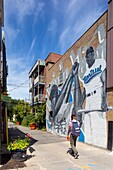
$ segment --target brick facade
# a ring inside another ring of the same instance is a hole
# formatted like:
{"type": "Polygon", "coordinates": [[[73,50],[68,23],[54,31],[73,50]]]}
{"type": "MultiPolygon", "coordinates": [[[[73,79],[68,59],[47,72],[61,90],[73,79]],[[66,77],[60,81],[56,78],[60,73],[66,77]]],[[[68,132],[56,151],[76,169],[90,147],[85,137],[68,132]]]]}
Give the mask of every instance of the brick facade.
{"type": "MultiPolygon", "coordinates": [[[[59,56],[59,58],[56,57],[56,60],[54,61],[55,58],[51,55],[47,57],[46,62],[46,85],[47,95],[51,94],[51,90],[53,85],[56,85],[53,87],[59,90],[59,88],[62,92],[62,87],[64,87],[67,80],[67,76],[64,76],[65,80],[64,84],[60,85],[59,84],[58,82],[61,71],[64,73],[68,67],[68,76],[72,69],[72,62],[70,56],[70,55],[73,50],[75,60],[77,61],[81,58],[81,63],[79,62],[83,67],[83,69],[86,68],[86,64],[84,61],[85,53],[88,46],[93,46],[96,51],[96,58],[102,58],[106,60],[107,56],[106,55],[106,47],[108,16],[108,10],[84,33],[62,56],[59,56]],[[60,65],[62,65],[62,69],[60,69],[60,65]]],[[[95,114],[89,113],[84,116],[84,120],[83,135],[85,134],[85,139],[81,139],[87,143],[102,147],[107,148],[108,138],[108,132],[109,134],[108,127],[109,121],[113,121],[113,111],[99,113],[97,110],[95,114]],[[97,127],[99,127],[99,131],[98,132],[97,127]]],[[[65,97],[65,94],[63,99],[61,100],[63,106],[58,110],[58,114],[62,116],[66,114],[66,110],[69,115],[66,117],[65,115],[66,121],[62,119],[62,123],[56,119],[54,123],[54,127],[51,127],[51,124],[49,124],[49,114],[51,110],[49,105],[50,101],[49,100],[49,96],[48,96],[47,103],[47,117],[46,115],[47,123],[47,130],[56,133],[56,130],[59,135],[66,135],[67,127],[67,123],[71,114],[72,110],[72,106],[71,102],[67,104],[66,102],[65,105],[62,101],[65,97]],[[67,111],[66,109],[67,106],[67,111]]],[[[109,106],[113,106],[113,93],[112,89],[108,89],[107,96],[108,104],[109,106]]],[[[110,67],[107,72],[107,77],[108,77],[112,76],[111,71],[111,67],[110,67]]],[[[57,102],[54,100],[56,100],[54,95],[58,95],[59,94],[55,94],[53,95],[54,101],[52,102],[57,102]]],[[[109,78],[105,79],[109,81],[109,78]]],[[[58,106],[61,103],[57,103],[58,106]]],[[[73,105],[75,101],[73,101],[73,105]]],[[[73,91],[70,92],[74,93],[73,91]]],[[[108,82],[107,85],[109,84],[108,82]]],[[[68,85],[67,88],[68,90],[68,85]]]]}

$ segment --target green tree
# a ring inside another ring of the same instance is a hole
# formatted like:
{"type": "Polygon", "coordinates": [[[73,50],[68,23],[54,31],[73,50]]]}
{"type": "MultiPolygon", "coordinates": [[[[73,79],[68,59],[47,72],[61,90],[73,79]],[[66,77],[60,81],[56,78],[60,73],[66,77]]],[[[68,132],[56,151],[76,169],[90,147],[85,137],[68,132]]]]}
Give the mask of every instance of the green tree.
{"type": "Polygon", "coordinates": [[[8,114],[9,112],[8,116],[9,114],[11,121],[14,114],[16,115],[16,121],[22,121],[22,120],[24,117],[25,116],[28,114],[30,114],[30,108],[29,103],[28,103],[23,100],[16,100],[12,99],[10,104],[8,108],[9,109],[8,114]]]}
{"type": "Polygon", "coordinates": [[[38,105],[37,104],[37,109],[36,118],[38,125],[39,128],[42,128],[46,126],[46,103],[44,102],[42,103],[38,105]]]}
{"type": "Polygon", "coordinates": [[[11,99],[11,102],[7,103],[7,108],[8,116],[10,119],[11,121],[13,117],[13,108],[16,107],[14,106],[18,104],[18,100],[14,99],[11,99]]]}

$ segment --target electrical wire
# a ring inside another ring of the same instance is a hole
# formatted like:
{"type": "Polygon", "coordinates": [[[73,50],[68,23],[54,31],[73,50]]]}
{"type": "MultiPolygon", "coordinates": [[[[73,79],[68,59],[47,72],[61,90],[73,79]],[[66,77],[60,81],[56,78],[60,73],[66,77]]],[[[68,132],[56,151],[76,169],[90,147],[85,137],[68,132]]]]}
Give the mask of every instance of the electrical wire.
{"type": "MultiPolygon", "coordinates": [[[[16,88],[25,87],[21,85],[23,85],[28,81],[30,80],[25,80],[24,82],[19,85],[16,85],[18,86],[7,91],[12,91],[18,89],[16,88]]],[[[26,87],[28,87],[27,85],[26,87]]]]}

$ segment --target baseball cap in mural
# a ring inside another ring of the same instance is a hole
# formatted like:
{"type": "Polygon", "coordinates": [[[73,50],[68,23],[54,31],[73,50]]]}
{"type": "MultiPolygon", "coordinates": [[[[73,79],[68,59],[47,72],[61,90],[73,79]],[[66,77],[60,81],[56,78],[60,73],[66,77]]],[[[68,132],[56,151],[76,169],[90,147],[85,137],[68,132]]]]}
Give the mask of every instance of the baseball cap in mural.
{"type": "Polygon", "coordinates": [[[90,53],[94,52],[94,50],[92,46],[90,46],[86,51],[86,56],[90,53]]]}

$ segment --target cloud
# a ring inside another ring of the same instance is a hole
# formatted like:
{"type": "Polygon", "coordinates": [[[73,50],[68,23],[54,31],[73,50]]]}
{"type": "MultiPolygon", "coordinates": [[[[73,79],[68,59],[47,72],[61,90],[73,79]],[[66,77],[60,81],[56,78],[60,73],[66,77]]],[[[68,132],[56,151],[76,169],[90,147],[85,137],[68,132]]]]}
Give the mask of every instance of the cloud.
{"type": "Polygon", "coordinates": [[[7,36],[7,41],[9,42],[8,45],[10,45],[16,40],[18,35],[19,35],[20,31],[20,29],[13,28],[11,25],[7,25],[4,30],[5,32],[6,38],[7,36]]]}
{"type": "Polygon", "coordinates": [[[78,38],[79,38],[84,34],[87,29],[89,29],[92,24],[103,14],[104,10],[102,7],[98,8],[98,11],[97,8],[92,9],[92,11],[88,10],[87,9],[84,13],[84,15],[79,15],[79,14],[75,12],[76,13],[72,15],[75,17],[71,17],[71,16],[73,12],[70,15],[71,10],[73,11],[72,7],[73,9],[74,7],[75,9],[74,4],[77,3],[77,0],[73,1],[71,1],[71,3],[68,8],[66,13],[70,13],[69,14],[67,19],[70,20],[63,24],[62,32],[61,30],[59,41],[59,44],[61,52],[62,53],[64,53],[72,44],[76,42],[78,38]]]}
{"type": "Polygon", "coordinates": [[[75,25],[73,26],[73,30],[75,34],[76,35],[80,37],[92,24],[94,24],[95,21],[102,15],[103,11],[103,9],[101,8],[99,8],[98,11],[96,9],[92,9],[92,13],[90,12],[86,12],[88,13],[83,16],[79,17],[78,18],[76,21],[75,25]]]}
{"type": "Polygon", "coordinates": [[[59,3],[59,1],[57,0],[52,0],[54,6],[56,9],[59,3]]]}
{"type": "Polygon", "coordinates": [[[28,52],[27,56],[28,58],[35,44],[36,40],[37,37],[35,36],[32,41],[30,48],[28,52]]]}
{"type": "Polygon", "coordinates": [[[82,4],[81,3],[79,0],[74,0],[70,1],[70,3],[68,5],[68,7],[66,11],[68,12],[68,13],[72,11],[73,7],[75,10],[75,11],[79,8],[76,8],[76,4],[78,7],[82,4]]]}
{"type": "Polygon", "coordinates": [[[26,16],[35,15],[33,16],[37,17],[37,15],[41,13],[41,10],[43,13],[44,2],[33,0],[16,0],[18,1],[12,0],[5,0],[5,8],[6,16],[10,15],[12,14],[17,16],[17,19],[18,23],[22,23],[22,22],[25,18],[26,16]],[[9,4],[10,2],[10,6],[9,4]]]}
{"type": "Polygon", "coordinates": [[[85,1],[73,0],[71,1],[67,4],[67,5],[65,13],[65,18],[69,19],[68,20],[68,24],[73,24],[73,20],[74,22],[77,16],[78,18],[79,14],[80,16],[81,10],[83,10],[83,6],[85,9],[84,4],[85,4],[86,7],[86,3],[85,2],[87,1],[88,0],[84,0],[86,1],[84,2],[85,1]]]}
{"type": "Polygon", "coordinates": [[[28,79],[29,81],[28,73],[30,69],[30,67],[28,62],[27,60],[26,62],[24,56],[23,58],[20,58],[19,56],[16,58],[15,59],[12,55],[12,57],[9,57],[8,62],[8,89],[10,96],[16,99],[22,99],[23,97],[28,98],[29,96],[29,86],[28,81],[29,83],[28,79]],[[22,83],[25,82],[25,84],[22,83]],[[12,86],[9,85],[12,84],[12,86]],[[25,61],[26,63],[25,65],[25,61]],[[22,87],[19,87],[20,86],[22,87]]]}
{"type": "Polygon", "coordinates": [[[52,19],[54,20],[51,20],[49,24],[48,31],[55,33],[57,28],[57,23],[56,19],[52,19]]]}
{"type": "Polygon", "coordinates": [[[60,43],[61,53],[63,52],[68,41],[68,36],[69,38],[68,34],[69,36],[70,27],[68,27],[64,30],[63,30],[60,36],[59,45],[60,43]]]}
{"type": "MultiPolygon", "coordinates": [[[[39,15],[42,19],[43,21],[44,15],[45,11],[44,13],[45,9],[44,11],[45,3],[41,1],[40,3],[39,1],[37,5],[36,3],[36,8],[34,14],[34,21],[33,25],[35,25],[36,21],[37,23],[38,17],[39,15]]],[[[36,1],[35,0],[35,2],[36,2],[36,1]]]]}

